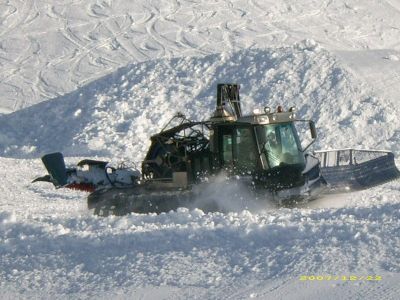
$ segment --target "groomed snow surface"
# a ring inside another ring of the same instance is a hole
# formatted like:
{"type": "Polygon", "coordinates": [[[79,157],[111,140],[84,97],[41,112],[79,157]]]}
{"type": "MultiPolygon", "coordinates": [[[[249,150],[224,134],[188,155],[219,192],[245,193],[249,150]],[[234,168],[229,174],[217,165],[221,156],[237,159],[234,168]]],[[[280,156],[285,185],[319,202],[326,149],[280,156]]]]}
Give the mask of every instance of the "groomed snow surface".
{"type": "Polygon", "coordinates": [[[319,199],[307,208],[269,208],[255,212],[244,210],[238,212],[205,214],[200,210],[181,209],[177,211],[159,215],[144,215],[134,214],[121,217],[96,217],[86,210],[83,196],[77,192],[54,190],[46,184],[31,185],[30,178],[43,170],[38,160],[0,159],[3,182],[1,193],[7,201],[2,200],[0,218],[0,295],[1,299],[30,298],[82,298],[191,299],[316,299],[323,295],[327,299],[397,299],[399,294],[400,250],[399,232],[400,226],[400,185],[395,182],[367,191],[319,199]],[[301,275],[326,276],[365,276],[362,280],[299,281],[301,275]],[[367,276],[382,276],[382,281],[366,281],[367,276]]]}
{"type": "Polygon", "coordinates": [[[86,209],[86,194],[74,191],[56,190],[47,183],[30,184],[32,179],[45,173],[39,158],[46,152],[61,151],[66,154],[68,163],[75,163],[85,157],[141,163],[149,144],[149,136],[159,131],[176,112],[184,112],[189,119],[204,121],[214,109],[216,86],[220,81],[241,83],[241,97],[245,112],[266,106],[297,106],[297,116],[316,120],[319,137],[314,149],[349,147],[387,149],[400,154],[399,83],[399,1],[393,1],[238,1],[179,1],[175,2],[141,1],[56,1],[52,4],[31,0],[0,3],[0,111],[11,113],[0,116],[0,299],[115,299],[399,299],[400,289],[400,185],[398,180],[366,191],[326,196],[311,203],[292,208],[280,208],[270,203],[256,209],[249,202],[245,210],[236,189],[222,182],[215,192],[224,203],[238,201],[241,208],[228,213],[207,213],[184,209],[159,215],[132,215],[101,218],[86,209]],[[324,276],[324,280],[300,280],[302,276],[324,276]]]}

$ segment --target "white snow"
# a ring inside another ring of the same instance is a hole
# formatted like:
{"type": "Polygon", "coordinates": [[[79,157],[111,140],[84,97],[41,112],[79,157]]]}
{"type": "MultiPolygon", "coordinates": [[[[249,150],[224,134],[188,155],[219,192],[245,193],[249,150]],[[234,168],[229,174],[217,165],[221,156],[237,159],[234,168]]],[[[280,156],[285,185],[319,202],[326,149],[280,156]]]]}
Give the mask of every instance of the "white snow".
{"type": "MultiPolygon", "coordinates": [[[[394,76],[398,77],[400,66],[393,63],[390,73],[380,67],[382,58],[390,54],[395,56],[399,49],[400,6],[397,0],[339,1],[322,0],[282,1],[237,0],[233,1],[220,1],[208,0],[163,2],[138,0],[134,1],[58,1],[52,2],[28,0],[24,1],[10,0],[0,5],[0,62],[2,69],[0,76],[0,91],[1,107],[4,112],[13,111],[72,91],[129,63],[146,61],[155,59],[209,54],[229,50],[288,45],[303,39],[312,39],[338,54],[360,74],[369,78],[368,82],[379,89],[384,87],[370,76],[388,81],[394,76]],[[362,61],[355,62],[353,56],[360,57],[362,61]],[[367,63],[369,70],[362,70],[367,63]],[[382,52],[373,56],[374,51],[382,52]]],[[[391,89],[400,90],[395,84],[391,89]]]]}
{"type": "MultiPolygon", "coordinates": [[[[400,154],[399,85],[400,2],[395,0],[341,1],[207,1],[23,1],[11,0],[0,4],[0,114],[0,140],[0,299],[51,299],[91,298],[144,299],[302,299],[327,298],[397,299],[400,291],[400,185],[398,180],[366,191],[337,195],[330,195],[296,208],[256,207],[228,206],[233,212],[206,214],[200,210],[181,209],[164,214],[98,218],[87,212],[84,193],[56,189],[45,183],[30,184],[32,179],[45,173],[39,157],[47,152],[60,151],[66,154],[69,164],[88,157],[140,163],[149,144],[148,138],[160,129],[179,110],[195,121],[205,119],[214,109],[216,84],[220,82],[240,82],[243,105],[247,112],[266,106],[297,106],[297,116],[316,120],[319,137],[314,149],[347,147],[388,149],[400,154]],[[363,276],[361,280],[325,280],[301,281],[300,276],[331,276],[363,276]],[[368,276],[382,276],[380,281],[363,280],[368,276]]],[[[231,188],[228,194],[215,189],[225,205],[237,191],[231,188]]]]}

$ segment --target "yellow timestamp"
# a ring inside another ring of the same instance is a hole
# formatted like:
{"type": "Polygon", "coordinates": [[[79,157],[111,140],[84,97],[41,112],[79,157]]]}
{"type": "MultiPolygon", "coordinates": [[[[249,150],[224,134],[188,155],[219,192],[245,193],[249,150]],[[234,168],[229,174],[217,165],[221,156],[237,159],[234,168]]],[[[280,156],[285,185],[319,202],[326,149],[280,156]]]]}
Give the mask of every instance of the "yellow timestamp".
{"type": "Polygon", "coordinates": [[[352,275],[340,275],[342,276],[336,275],[317,275],[301,275],[299,278],[300,281],[380,281],[382,280],[382,276],[376,275],[368,275],[364,276],[352,275]]]}

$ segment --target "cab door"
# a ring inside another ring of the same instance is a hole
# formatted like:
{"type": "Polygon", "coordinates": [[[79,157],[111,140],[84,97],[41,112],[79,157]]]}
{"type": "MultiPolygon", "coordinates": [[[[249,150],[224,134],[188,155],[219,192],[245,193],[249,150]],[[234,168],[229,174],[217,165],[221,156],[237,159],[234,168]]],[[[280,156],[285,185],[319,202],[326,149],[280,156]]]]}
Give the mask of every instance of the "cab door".
{"type": "Polygon", "coordinates": [[[220,161],[223,168],[232,170],[236,174],[248,174],[255,171],[258,163],[258,158],[254,132],[253,127],[249,126],[225,126],[220,128],[220,137],[219,142],[220,146],[220,161]]]}

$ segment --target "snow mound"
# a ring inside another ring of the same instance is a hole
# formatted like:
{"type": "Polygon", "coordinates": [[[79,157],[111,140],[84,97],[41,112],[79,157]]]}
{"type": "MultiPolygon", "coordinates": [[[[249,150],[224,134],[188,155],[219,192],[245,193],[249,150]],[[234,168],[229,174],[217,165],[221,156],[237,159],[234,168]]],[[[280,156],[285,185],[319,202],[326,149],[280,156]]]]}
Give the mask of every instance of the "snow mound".
{"type": "Polygon", "coordinates": [[[386,107],[384,100],[375,97],[363,83],[358,81],[327,51],[323,49],[313,40],[306,40],[289,47],[262,49],[252,49],[204,56],[154,60],[130,65],[91,83],[70,94],[0,117],[0,152],[2,156],[18,158],[37,157],[50,151],[62,151],[68,155],[93,155],[117,157],[136,162],[141,161],[148,146],[149,136],[157,132],[177,111],[194,120],[205,120],[214,109],[217,82],[236,82],[241,84],[241,92],[244,109],[248,112],[257,107],[284,105],[298,107],[298,117],[315,119],[320,137],[317,147],[355,147],[364,148],[373,147],[399,150],[399,129],[398,108],[386,107]]]}

